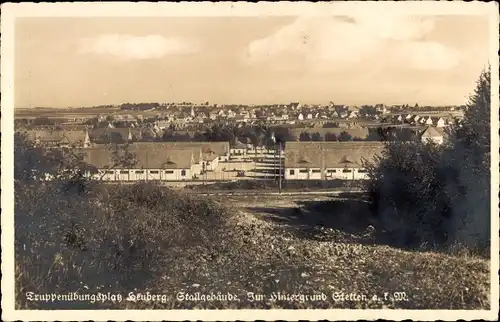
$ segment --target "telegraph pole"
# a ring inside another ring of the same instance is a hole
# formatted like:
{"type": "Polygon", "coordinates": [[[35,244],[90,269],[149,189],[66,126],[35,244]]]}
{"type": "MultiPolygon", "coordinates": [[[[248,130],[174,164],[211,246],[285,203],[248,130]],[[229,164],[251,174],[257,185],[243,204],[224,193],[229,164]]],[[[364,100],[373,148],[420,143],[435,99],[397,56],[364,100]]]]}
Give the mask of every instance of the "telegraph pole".
{"type": "Polygon", "coordinates": [[[274,142],[274,154],[273,171],[273,177],[275,181],[276,179],[276,151],[277,149],[276,142],[274,142]]]}
{"type": "Polygon", "coordinates": [[[254,145],[254,179],[257,179],[257,147],[258,146],[254,145]]]}
{"type": "Polygon", "coordinates": [[[324,150],[320,143],[321,159],[321,178],[323,182],[325,179],[325,161],[324,150]]]}
{"type": "Polygon", "coordinates": [[[281,151],[281,141],[280,141],[278,146],[279,160],[279,192],[281,195],[282,185],[282,168],[281,151]]]}

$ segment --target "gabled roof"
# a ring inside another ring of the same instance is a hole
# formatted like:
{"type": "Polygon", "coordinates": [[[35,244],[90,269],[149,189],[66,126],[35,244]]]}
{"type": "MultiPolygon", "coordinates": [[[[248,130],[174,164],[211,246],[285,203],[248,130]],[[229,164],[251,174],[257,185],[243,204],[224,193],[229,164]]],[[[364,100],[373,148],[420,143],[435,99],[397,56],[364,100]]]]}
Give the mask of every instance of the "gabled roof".
{"type": "Polygon", "coordinates": [[[89,134],[91,139],[93,140],[98,139],[102,136],[105,135],[109,135],[107,136],[113,135],[113,133],[119,134],[125,141],[128,137],[130,132],[133,136],[140,136],[140,129],[130,128],[126,127],[128,128],[97,128],[92,130],[89,134]]]}
{"type": "Polygon", "coordinates": [[[427,127],[422,133],[421,137],[426,138],[439,137],[443,137],[444,135],[445,134],[438,129],[433,127],[427,127]]]}
{"type": "Polygon", "coordinates": [[[359,168],[363,166],[364,161],[368,161],[373,160],[374,156],[381,153],[384,148],[384,144],[380,142],[288,142],[285,151],[285,167],[290,168],[342,168],[344,167],[359,168]]]}
{"type": "Polygon", "coordinates": [[[43,143],[50,143],[73,144],[80,144],[85,142],[86,134],[86,130],[78,131],[52,130],[38,130],[34,131],[25,131],[29,139],[43,143]]]}
{"type": "MultiPolygon", "coordinates": [[[[164,149],[152,148],[144,148],[129,146],[128,152],[134,153],[138,162],[133,168],[156,169],[189,169],[194,162],[194,158],[193,151],[189,150],[164,149]]],[[[99,146],[83,150],[84,156],[84,161],[94,166],[99,169],[102,169],[113,165],[113,152],[107,147],[99,146]]],[[[120,168],[118,165],[116,168],[120,168]]]]}
{"type": "Polygon", "coordinates": [[[65,131],[65,135],[64,133],[65,138],[67,138],[70,143],[83,142],[81,143],[85,142],[86,136],[88,132],[85,130],[83,131],[65,131]]]}
{"type": "MultiPolygon", "coordinates": [[[[205,161],[212,161],[217,158],[218,158],[218,155],[212,152],[208,152],[210,153],[202,153],[202,160],[205,161]]],[[[195,157],[196,162],[200,162],[196,159],[195,157]]]]}
{"type": "Polygon", "coordinates": [[[38,141],[43,142],[59,142],[62,140],[63,136],[63,131],[50,130],[46,130],[30,131],[29,130],[25,132],[27,135],[29,139],[38,141]]]}
{"type": "Polygon", "coordinates": [[[241,142],[236,138],[234,144],[232,144],[232,148],[241,149],[247,148],[246,147],[246,145],[241,142]]]}
{"type": "Polygon", "coordinates": [[[213,152],[220,156],[226,155],[229,151],[229,142],[135,142],[130,145],[139,146],[148,146],[153,145],[156,147],[164,149],[173,149],[194,150],[201,149],[203,153],[208,153],[213,152]]]}

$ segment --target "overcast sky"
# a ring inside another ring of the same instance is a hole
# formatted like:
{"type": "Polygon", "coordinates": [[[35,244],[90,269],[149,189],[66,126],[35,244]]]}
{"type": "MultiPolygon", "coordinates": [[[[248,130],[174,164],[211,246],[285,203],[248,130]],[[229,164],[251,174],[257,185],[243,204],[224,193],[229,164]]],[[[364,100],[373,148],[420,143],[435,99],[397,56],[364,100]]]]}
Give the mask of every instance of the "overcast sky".
{"type": "Polygon", "coordinates": [[[398,104],[462,104],[474,88],[474,82],[488,61],[488,20],[486,16],[385,16],[380,14],[374,15],[303,17],[234,17],[114,18],[18,18],[15,27],[15,107],[44,106],[56,107],[119,104],[125,102],[178,102],[182,101],[224,103],[285,103],[289,102],[363,104],[375,103],[398,104]]]}

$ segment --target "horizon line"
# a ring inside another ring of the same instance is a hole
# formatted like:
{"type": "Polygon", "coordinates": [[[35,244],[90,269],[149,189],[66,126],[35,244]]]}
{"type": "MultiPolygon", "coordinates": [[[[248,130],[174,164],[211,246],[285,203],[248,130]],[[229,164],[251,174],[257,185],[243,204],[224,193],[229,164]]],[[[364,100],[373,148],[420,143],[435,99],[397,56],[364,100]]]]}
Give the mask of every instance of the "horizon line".
{"type": "MultiPolygon", "coordinates": [[[[163,102],[128,102],[116,104],[105,104],[81,106],[46,106],[14,107],[14,109],[75,109],[98,108],[109,108],[120,107],[126,104],[136,105],[143,104],[158,104],[178,105],[182,105],[200,107],[214,107],[215,104],[219,107],[228,106],[244,106],[253,107],[266,106],[289,105],[293,103],[301,103],[299,104],[310,106],[318,105],[319,106],[327,106],[332,105],[329,103],[304,103],[292,101],[288,103],[210,103],[205,106],[203,101],[202,103],[186,102],[192,104],[182,104],[182,102],[167,103],[163,102]]],[[[372,103],[356,104],[336,103],[333,105],[342,106],[369,106],[382,105],[390,107],[393,106],[398,106],[407,105],[412,108],[414,108],[416,104],[419,107],[449,107],[464,106],[468,103],[457,104],[459,103],[433,104],[421,104],[417,102],[415,103],[394,103],[390,104],[386,103],[372,103]]]]}

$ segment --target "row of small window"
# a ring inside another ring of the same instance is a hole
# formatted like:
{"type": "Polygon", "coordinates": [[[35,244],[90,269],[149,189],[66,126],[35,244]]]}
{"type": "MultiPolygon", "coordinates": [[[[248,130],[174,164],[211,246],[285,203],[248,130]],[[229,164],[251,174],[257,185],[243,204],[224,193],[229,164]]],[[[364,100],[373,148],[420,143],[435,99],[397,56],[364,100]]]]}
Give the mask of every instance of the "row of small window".
{"type": "MultiPolygon", "coordinates": [[[[135,174],[143,174],[146,172],[143,170],[135,170],[135,174]]],[[[129,171],[127,170],[120,170],[119,173],[122,174],[129,174],[129,171]]],[[[159,174],[159,171],[157,170],[150,170],[149,173],[152,174],[159,174]]],[[[171,170],[164,170],[164,173],[167,174],[172,174],[175,172],[171,170]]],[[[114,174],[114,171],[110,170],[106,171],[105,170],[105,174],[114,174]]],[[[181,176],[185,176],[186,175],[186,171],[184,170],[181,171],[181,176]]]]}
{"type": "MultiPolygon", "coordinates": [[[[345,173],[352,173],[352,170],[350,169],[344,169],[340,172],[345,173]]],[[[327,173],[335,173],[338,171],[334,169],[329,169],[328,168],[327,173]]],[[[313,173],[321,173],[321,170],[314,169],[310,171],[313,173]]],[[[356,172],[361,173],[367,173],[367,170],[361,169],[360,169],[356,172]]],[[[289,170],[290,175],[294,175],[295,174],[295,170],[289,170]]],[[[308,173],[308,170],[299,170],[299,173],[308,173]]]]}

